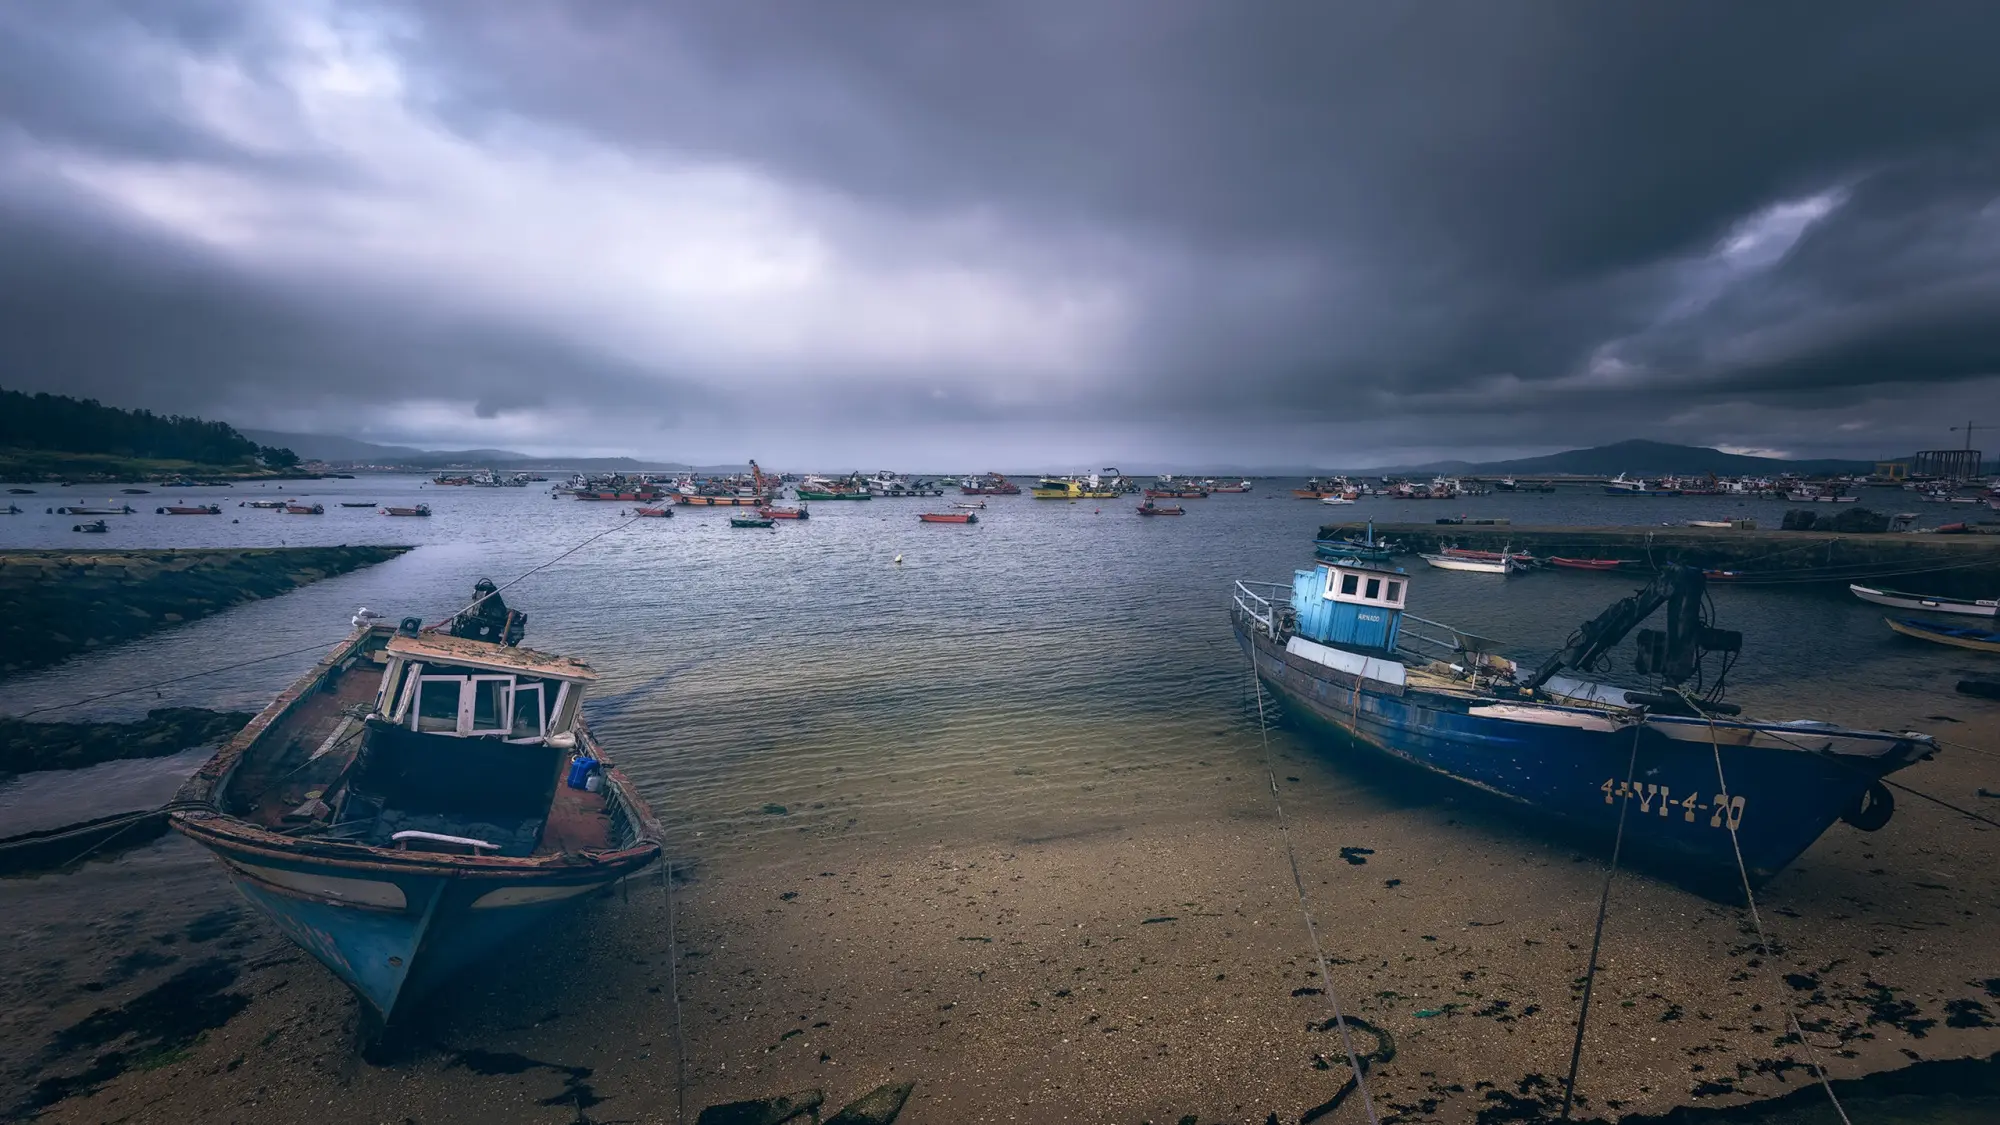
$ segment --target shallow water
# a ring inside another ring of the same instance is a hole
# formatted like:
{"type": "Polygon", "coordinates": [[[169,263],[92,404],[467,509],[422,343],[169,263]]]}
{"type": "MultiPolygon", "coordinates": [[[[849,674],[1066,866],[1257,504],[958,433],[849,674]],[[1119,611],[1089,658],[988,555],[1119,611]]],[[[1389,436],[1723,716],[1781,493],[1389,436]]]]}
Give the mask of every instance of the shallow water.
{"type": "MultiPolygon", "coordinates": [[[[223,517],[158,517],[150,507],[183,499],[179,492],[128,498],[146,514],[111,518],[111,534],[83,537],[39,506],[105,498],[38,484],[33,513],[0,520],[0,545],[85,548],[411,542],[422,550],[0,685],[0,710],[14,713],[299,648],[310,650],[44,717],[121,717],[172,704],[255,710],[344,635],[356,607],[435,620],[463,603],[479,576],[505,581],[542,566],[505,596],[529,616],[527,645],[588,658],[604,673],[587,710],[596,731],[667,821],[670,851],[687,863],[740,870],[800,862],[830,834],[898,843],[1048,838],[1121,821],[1169,822],[1210,800],[1178,767],[1255,737],[1244,658],[1232,641],[1225,609],[1232,578],[1282,581],[1311,558],[1311,539],[1323,521],[1428,520],[1444,513],[1506,516],[1519,524],[1613,524],[1746,515],[1774,528],[1786,504],[1759,500],[1615,498],[1572,493],[1476,497],[1447,504],[1374,500],[1336,510],[1294,499],[1274,481],[1249,494],[1186,501],[1183,519],[1139,519],[1132,500],[1069,503],[992,496],[978,526],[920,525],[915,516],[950,499],[813,504],[813,518],[767,530],[730,529],[726,510],[679,509],[674,519],[626,522],[618,505],[551,499],[545,489],[438,488],[415,476],[187,491],[185,500],[224,503],[223,517]],[[335,506],[341,498],[431,503],[433,519],[400,519],[335,506]],[[234,507],[238,499],[286,495],[329,505],[312,518],[234,507]]],[[[1958,707],[1950,688],[1978,659],[1891,636],[1878,608],[1813,589],[1715,587],[1719,624],[1747,634],[1731,697],[1761,717],[1871,724],[1958,707]]],[[[1420,570],[1412,576],[1411,611],[1497,639],[1511,656],[1536,659],[1639,579],[1567,572],[1505,577],[1420,570]]],[[[113,896],[141,868],[159,891],[213,892],[215,875],[183,842],[171,839],[81,878],[85,896],[113,896]]],[[[68,941],[75,903],[40,885],[5,897],[39,922],[30,941],[68,941]]],[[[76,778],[73,819],[130,806],[128,792],[76,778]]],[[[89,938],[109,955],[120,929],[97,920],[89,938]]]]}

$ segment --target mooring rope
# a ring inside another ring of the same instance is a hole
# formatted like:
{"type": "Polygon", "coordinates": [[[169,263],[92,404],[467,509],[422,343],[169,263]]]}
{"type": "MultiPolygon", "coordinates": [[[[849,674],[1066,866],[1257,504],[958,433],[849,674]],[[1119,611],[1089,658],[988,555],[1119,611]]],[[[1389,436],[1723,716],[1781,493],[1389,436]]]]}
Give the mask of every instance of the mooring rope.
{"type": "Polygon", "coordinates": [[[687,1061],[687,1047],[683,1029],[682,1008],[678,993],[678,964],[676,919],[673,894],[672,863],[662,843],[662,882],[667,920],[669,962],[670,994],[676,1044],[676,1125],[686,1121],[687,1061]]]}
{"type": "Polygon", "coordinates": [[[1589,1010],[1593,993],[1610,894],[1619,863],[1631,800],[1630,795],[1636,775],[1636,757],[1644,720],[1635,724],[1625,783],[1620,792],[1628,795],[1621,801],[1614,845],[1599,901],[1591,951],[1589,955],[1564,1096],[1561,1120],[1570,1120],[1589,1010]]]}
{"type": "MultiPolygon", "coordinates": [[[[1788,997],[1781,990],[1777,994],[1780,1008],[1786,1016],[1788,1034],[1799,1042],[1807,1056],[1808,1064],[1827,1095],[1843,1125],[1852,1125],[1834,1090],[1816,1050],[1804,1034],[1788,997]]],[[[1760,952],[1767,963],[1771,959],[1770,944],[1755,901],[1753,889],[1741,852],[1736,821],[1725,814],[1722,819],[1729,833],[1750,916],[1757,934],[1760,952]]],[[[1706,719],[1718,778],[1719,802],[1726,810],[1730,801],[1720,750],[1720,744],[1713,715],[1703,709],[1677,685],[1672,689],[1691,708],[1706,719]]]]}
{"type": "Polygon", "coordinates": [[[1276,781],[1268,734],[1268,724],[1263,703],[1263,691],[1255,665],[1255,639],[1249,644],[1250,684],[1256,697],[1264,763],[1304,924],[1314,952],[1323,990],[1332,1009],[1344,1053],[1352,1071],[1370,1125],[1381,1125],[1368,1088],[1362,1063],[1352,1043],[1352,1036],[1319,939],[1300,869],[1288,819],[1285,813],[1276,781]]]}

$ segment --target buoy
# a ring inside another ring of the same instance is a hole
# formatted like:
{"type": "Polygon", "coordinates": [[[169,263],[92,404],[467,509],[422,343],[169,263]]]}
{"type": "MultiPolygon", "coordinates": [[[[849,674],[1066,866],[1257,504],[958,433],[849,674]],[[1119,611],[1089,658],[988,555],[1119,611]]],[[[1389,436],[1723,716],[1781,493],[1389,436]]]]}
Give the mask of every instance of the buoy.
{"type": "Polygon", "coordinates": [[[900,553],[895,556],[894,563],[900,566],[903,562],[903,557],[900,553]]]}

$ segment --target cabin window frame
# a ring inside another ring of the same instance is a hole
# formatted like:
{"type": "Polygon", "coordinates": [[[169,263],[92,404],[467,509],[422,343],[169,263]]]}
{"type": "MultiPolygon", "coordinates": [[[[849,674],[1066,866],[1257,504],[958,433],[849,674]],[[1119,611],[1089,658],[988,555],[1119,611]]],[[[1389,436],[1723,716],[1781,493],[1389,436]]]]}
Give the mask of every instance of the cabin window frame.
{"type": "Polygon", "coordinates": [[[1381,601],[1382,578],[1371,576],[1366,580],[1365,591],[1362,596],[1365,601],[1381,601]]]}
{"type": "Polygon", "coordinates": [[[1359,589],[1360,576],[1356,572],[1338,571],[1340,579],[1338,596],[1343,597],[1356,596],[1359,589]]]}
{"type": "Polygon", "coordinates": [[[465,723],[468,705],[465,689],[466,677],[462,675],[431,675],[414,677],[417,693],[410,711],[409,726],[414,732],[458,736],[465,723]],[[424,729],[423,724],[423,685],[431,683],[451,683],[457,685],[459,692],[453,714],[453,727],[449,730],[424,729]]]}
{"type": "Polygon", "coordinates": [[[1385,579],[1384,600],[1385,604],[1397,607],[1401,606],[1404,585],[1402,581],[1397,579],[1385,579]]]}
{"type": "Polygon", "coordinates": [[[541,742],[547,737],[552,716],[549,706],[548,682],[539,680],[524,684],[517,680],[513,687],[510,700],[510,724],[507,741],[521,744],[541,742]],[[514,724],[523,695],[533,692],[536,700],[537,727],[532,734],[522,734],[515,732],[514,724]]]}
{"type": "Polygon", "coordinates": [[[473,673],[464,677],[465,687],[461,690],[459,727],[458,733],[466,737],[511,736],[513,723],[512,698],[516,678],[513,674],[473,673]],[[476,725],[480,683],[496,683],[500,685],[500,699],[495,709],[496,720],[504,724],[496,728],[481,728],[476,725]]]}
{"type": "Polygon", "coordinates": [[[394,703],[394,709],[387,715],[392,723],[401,724],[415,700],[416,688],[425,665],[421,662],[413,662],[402,666],[404,671],[400,681],[397,685],[398,696],[394,703]]]}

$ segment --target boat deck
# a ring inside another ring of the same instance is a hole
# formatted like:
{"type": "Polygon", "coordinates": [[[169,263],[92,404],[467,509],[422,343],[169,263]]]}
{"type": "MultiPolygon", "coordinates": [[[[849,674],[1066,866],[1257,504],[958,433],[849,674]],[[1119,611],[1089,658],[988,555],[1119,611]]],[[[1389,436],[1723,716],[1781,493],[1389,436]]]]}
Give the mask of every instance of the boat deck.
{"type": "MultiPolygon", "coordinates": [[[[318,690],[309,693],[244,756],[225,794],[229,811],[264,829],[309,838],[326,831],[334,838],[356,839],[354,828],[379,821],[379,814],[356,809],[362,816],[343,815],[340,825],[300,810],[316,798],[336,805],[341,786],[355,769],[366,731],[362,716],[373,704],[380,681],[380,664],[364,658],[344,671],[335,671],[318,690]]],[[[501,848],[502,854],[548,856],[611,848],[612,822],[604,793],[573,789],[561,782],[568,763],[558,754],[551,803],[532,840],[501,848]]],[[[397,817],[397,824],[483,839],[492,834],[469,829],[449,833],[451,825],[422,823],[397,817]]],[[[379,835],[388,829],[378,828],[367,835],[379,835]]]]}

